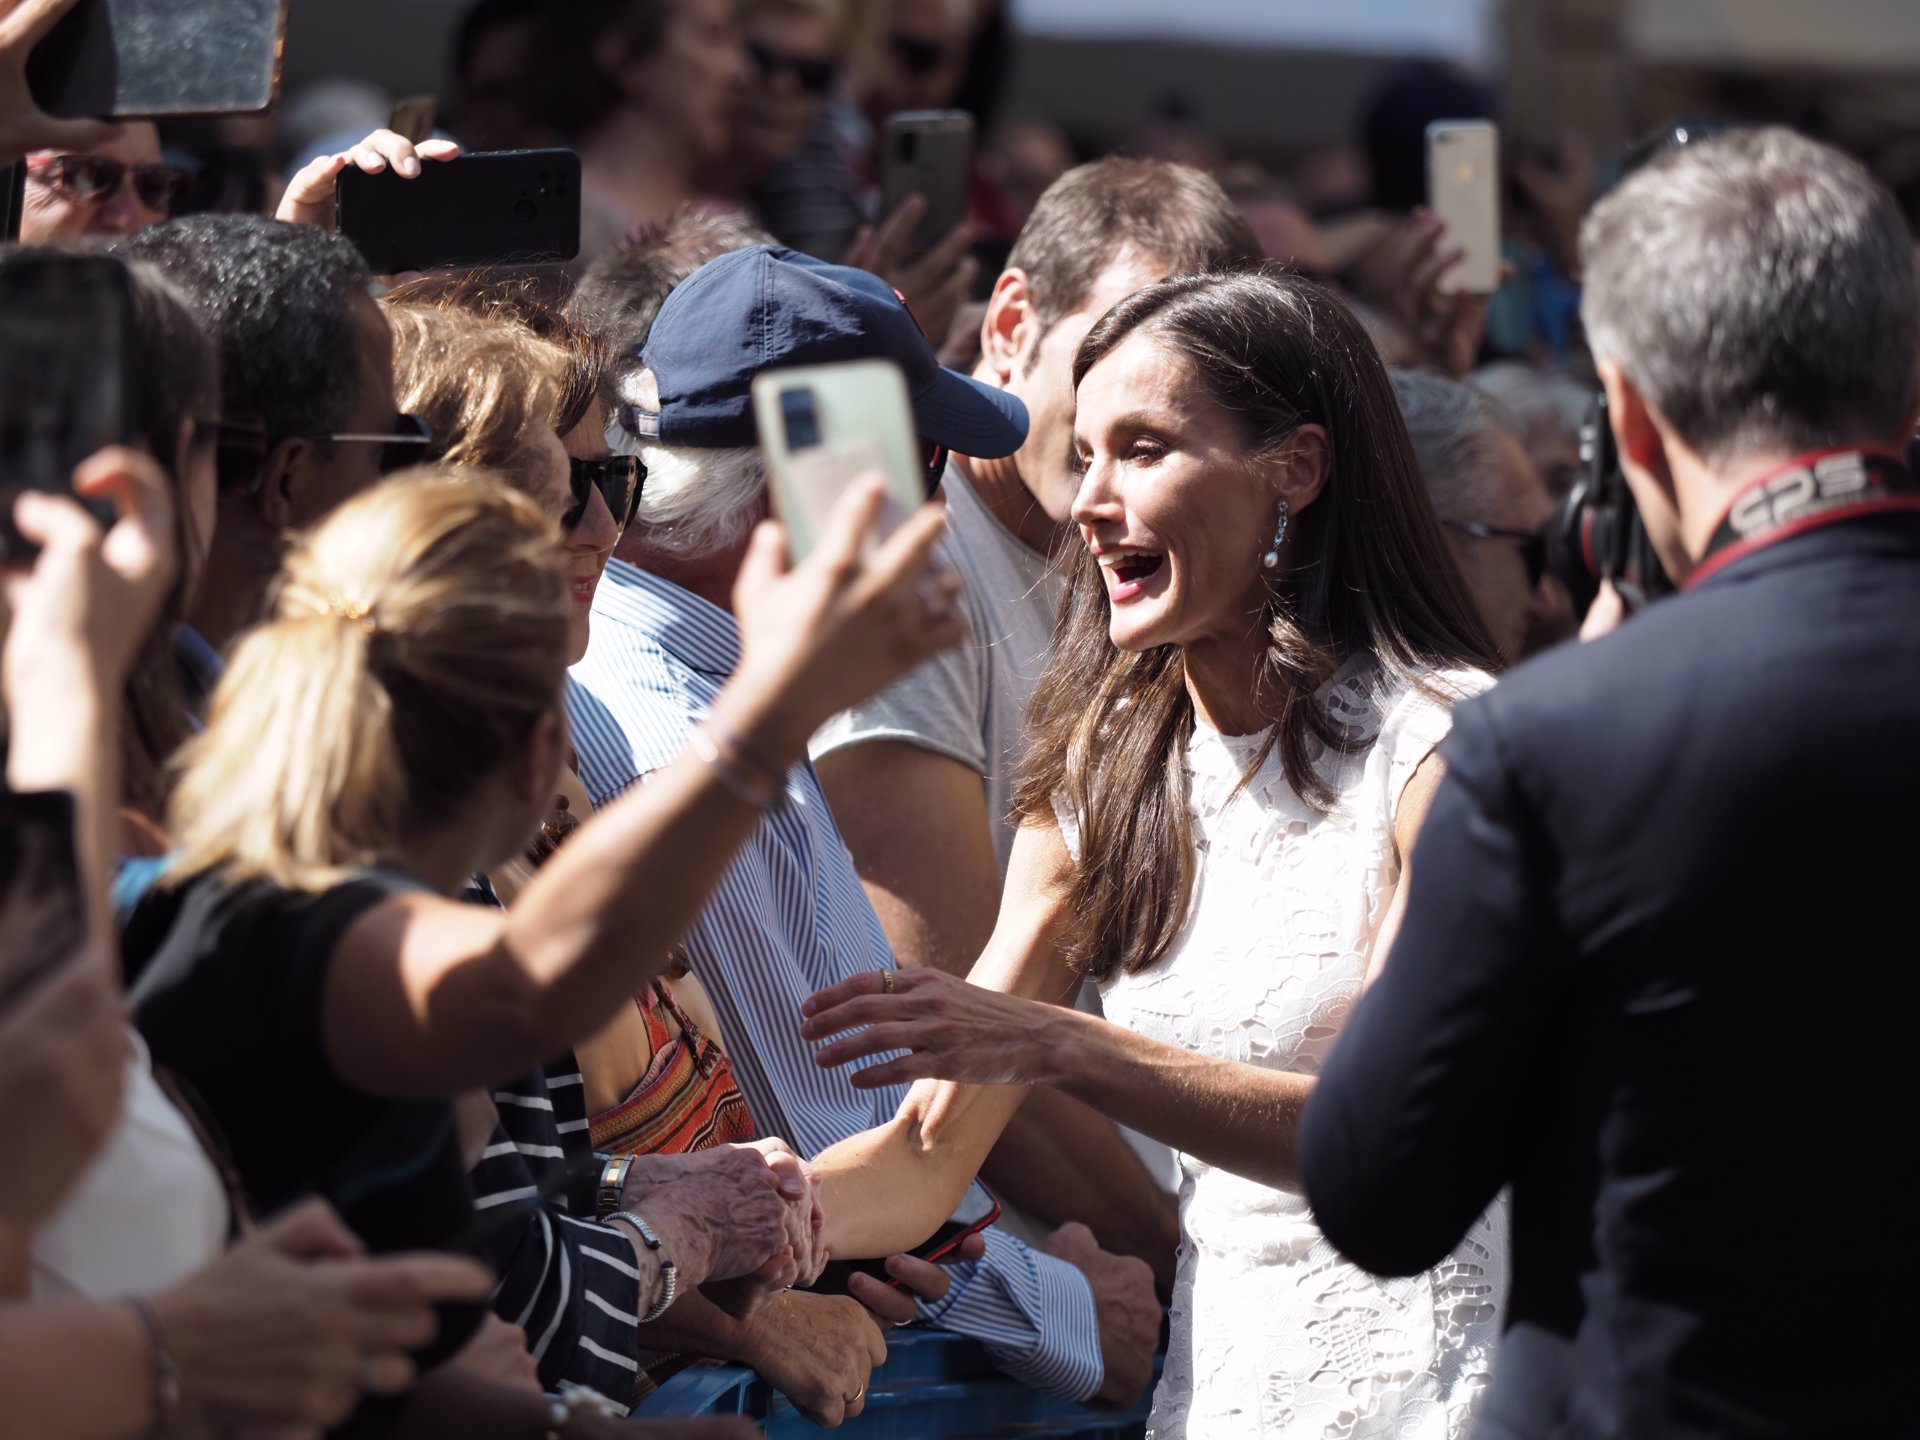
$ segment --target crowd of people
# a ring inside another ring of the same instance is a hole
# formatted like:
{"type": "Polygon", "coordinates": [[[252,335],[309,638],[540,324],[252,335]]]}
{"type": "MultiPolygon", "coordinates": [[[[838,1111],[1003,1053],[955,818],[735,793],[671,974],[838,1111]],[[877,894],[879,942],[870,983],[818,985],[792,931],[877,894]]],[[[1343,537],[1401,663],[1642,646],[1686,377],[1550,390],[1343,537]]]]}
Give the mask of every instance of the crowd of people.
{"type": "Polygon", "coordinates": [[[25,162],[25,207],[0,275],[50,255],[109,255],[131,293],[132,426],[57,493],[0,479],[21,544],[0,567],[5,774],[0,796],[0,1440],[128,1440],[156,1434],[543,1437],[752,1435],[747,1421],[630,1419],[680,1369],[711,1360],[750,1367],[823,1427],[859,1418],[896,1326],[957,1331],[1021,1385],[1111,1411],[1152,1399],[1150,1436],[1812,1436],[1897,1430],[1898,1327],[1836,1325],[1781,1289],[1781,1181],[1812,1177],[1850,1207],[1823,1307],[1863,1311],[1904,1281],[1874,1099],[1894,1088],[1905,851],[1873,820],[1919,800],[1920,655],[1903,607],[1920,586],[1920,487],[1904,460],[1920,409],[1915,240],[1892,197],[1850,157],[1785,128],[1747,128],[1668,147],[1602,193],[1591,166],[1520,164],[1500,294],[1453,293],[1454,247],[1409,186],[1409,144],[1486,93],[1423,69],[1393,82],[1370,109],[1368,214],[1194,152],[1078,157],[1030,118],[989,130],[965,225],[911,254],[924,199],[874,213],[873,125],[899,109],[993,108],[1007,20],[983,0],[478,0],[457,30],[449,134],[415,142],[377,125],[242,167],[231,133],[189,155],[151,125],[49,119],[33,106],[22,67],[65,0],[0,0],[0,160],[25,162]],[[334,186],[348,168],[412,178],[468,149],[556,142],[583,158],[583,254],[573,266],[378,276],[334,226],[334,186]],[[802,560],[776,520],[751,395],[756,374],[858,357],[904,375],[930,502],[893,518],[878,477],[852,480],[802,560]],[[1681,595],[1633,608],[1610,584],[1579,614],[1550,542],[1603,447],[1579,431],[1599,393],[1636,523],[1681,595]],[[1810,955],[1864,972],[1835,1046],[1810,1036],[1810,955]],[[927,1250],[979,1176],[1003,1202],[998,1222],[927,1250]]]}

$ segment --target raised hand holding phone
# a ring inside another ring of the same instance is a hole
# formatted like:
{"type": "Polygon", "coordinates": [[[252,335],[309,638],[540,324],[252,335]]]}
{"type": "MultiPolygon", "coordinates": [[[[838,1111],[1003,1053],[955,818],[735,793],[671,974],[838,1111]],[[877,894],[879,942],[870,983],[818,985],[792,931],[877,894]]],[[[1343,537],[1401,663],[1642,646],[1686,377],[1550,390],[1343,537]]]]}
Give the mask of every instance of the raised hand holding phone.
{"type": "Polygon", "coordinates": [[[424,138],[416,142],[388,129],[376,130],[349,150],[318,157],[292,176],[274,217],[284,222],[313,225],[332,232],[337,226],[337,194],[340,177],[350,168],[371,176],[389,172],[405,180],[419,179],[423,172],[422,161],[442,163],[457,159],[461,152],[457,142],[424,138]]]}

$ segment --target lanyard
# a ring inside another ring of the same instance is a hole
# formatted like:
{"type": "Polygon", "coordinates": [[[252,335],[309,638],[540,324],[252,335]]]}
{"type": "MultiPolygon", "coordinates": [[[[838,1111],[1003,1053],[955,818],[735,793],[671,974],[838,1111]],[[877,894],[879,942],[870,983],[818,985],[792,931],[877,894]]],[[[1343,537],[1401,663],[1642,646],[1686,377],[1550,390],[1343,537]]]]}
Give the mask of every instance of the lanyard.
{"type": "Polygon", "coordinates": [[[1920,511],[1920,481],[1906,465],[1904,456],[1890,450],[1853,448],[1801,455],[1752,482],[1736,495],[1711,538],[1701,560],[1681,588],[1687,591],[1724,566],[1786,538],[1829,525],[1891,513],[1920,511]]]}

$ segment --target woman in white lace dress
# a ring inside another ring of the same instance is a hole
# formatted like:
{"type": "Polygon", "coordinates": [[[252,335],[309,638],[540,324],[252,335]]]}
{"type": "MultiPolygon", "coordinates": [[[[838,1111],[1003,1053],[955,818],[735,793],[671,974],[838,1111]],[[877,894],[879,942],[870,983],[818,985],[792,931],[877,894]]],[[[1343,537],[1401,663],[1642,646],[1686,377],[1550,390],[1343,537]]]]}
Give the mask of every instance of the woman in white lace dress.
{"type": "Polygon", "coordinates": [[[1316,1227],[1293,1170],[1293,1131],[1316,1072],[1392,937],[1407,856],[1438,775],[1451,702],[1485,688],[1496,660],[1425,496],[1385,373],[1362,329],[1328,292],[1297,278],[1259,274],[1167,280],[1121,303],[1093,328],[1076,359],[1076,447],[1085,472],[1073,514],[1086,550],[1075,569],[1051,667],[1035,703],[1019,836],[999,925],[968,986],[928,971],[858,977],[808,1003],[823,1065],[896,1051],[855,1083],[937,1078],[916,1087],[902,1115],[933,1162],[889,1188],[894,1217],[937,1218],[1023,1092],[984,1085],[1054,1084],[1180,1151],[1182,1236],[1166,1370],[1154,1402],[1152,1436],[1458,1437],[1468,1429],[1498,1334],[1505,1236],[1486,1218],[1445,1266],[1412,1279],[1377,1280],[1342,1260],[1316,1227]],[[1109,1021],[1061,1007],[1084,974],[1100,981],[1109,1021]]]}

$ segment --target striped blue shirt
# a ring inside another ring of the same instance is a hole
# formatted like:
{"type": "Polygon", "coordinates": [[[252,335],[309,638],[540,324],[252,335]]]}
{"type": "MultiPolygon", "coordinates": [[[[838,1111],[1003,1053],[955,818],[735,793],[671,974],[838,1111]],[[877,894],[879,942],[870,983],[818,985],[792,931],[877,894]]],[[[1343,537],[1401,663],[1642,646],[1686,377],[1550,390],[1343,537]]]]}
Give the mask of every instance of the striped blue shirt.
{"type": "MultiPolygon", "coordinates": [[[[786,808],[766,818],[745,846],[688,935],[686,951],[716,1004],[736,1074],[763,1135],[779,1135],[808,1157],[848,1136],[891,1120],[906,1095],[906,1086],[857,1092],[843,1070],[821,1070],[799,1033],[800,1005],[808,995],[857,973],[895,965],[890,946],[863,888],[811,765],[803,762],[788,774],[786,808]]],[[[592,607],[592,647],[570,674],[568,704],[582,778],[596,806],[607,804],[641,778],[671,762],[740,661],[739,631],[731,614],[671,583],[618,560],[610,562],[592,607]]],[[[1077,1401],[1093,1395],[1104,1378],[1093,1293],[1078,1270],[990,1230],[987,1256],[977,1264],[952,1267],[952,1290],[942,1303],[921,1309],[921,1319],[980,1340],[1004,1371],[1037,1388],[1077,1401]]]]}

